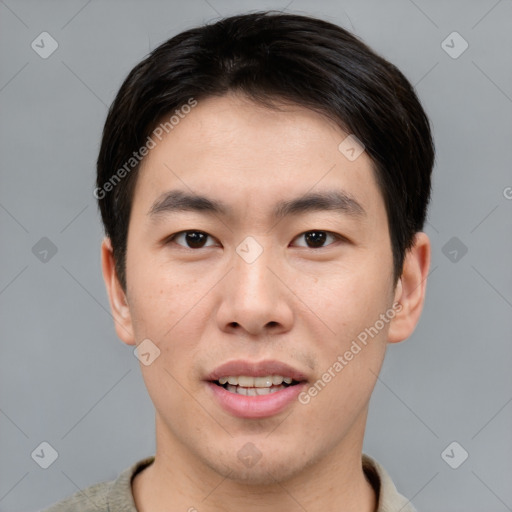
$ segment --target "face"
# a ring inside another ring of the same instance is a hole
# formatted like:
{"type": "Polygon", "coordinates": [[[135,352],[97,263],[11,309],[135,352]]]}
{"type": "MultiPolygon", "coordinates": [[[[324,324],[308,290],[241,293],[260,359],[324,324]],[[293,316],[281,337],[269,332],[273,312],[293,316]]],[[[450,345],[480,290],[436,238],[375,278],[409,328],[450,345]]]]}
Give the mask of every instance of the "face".
{"type": "Polygon", "coordinates": [[[119,336],[128,344],[146,343],[145,350],[158,355],[149,365],[140,363],[143,377],[156,410],[157,451],[187,459],[189,464],[245,482],[260,483],[288,479],[320,463],[353,452],[360,455],[368,404],[397,312],[393,308],[398,292],[393,283],[393,261],[385,207],[366,152],[352,161],[337,148],[347,135],[320,115],[295,105],[272,111],[239,96],[204,99],[149,152],[140,171],[134,195],[128,236],[126,308],[117,326],[119,336]],[[209,201],[191,201],[184,196],[202,196],[209,201]]]}

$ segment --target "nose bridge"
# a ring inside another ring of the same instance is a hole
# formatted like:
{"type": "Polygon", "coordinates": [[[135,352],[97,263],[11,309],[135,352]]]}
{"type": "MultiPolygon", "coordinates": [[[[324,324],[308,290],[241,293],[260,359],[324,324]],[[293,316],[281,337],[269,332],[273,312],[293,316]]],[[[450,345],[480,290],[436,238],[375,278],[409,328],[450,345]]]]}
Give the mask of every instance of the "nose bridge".
{"type": "Polygon", "coordinates": [[[279,266],[274,257],[274,252],[270,246],[270,242],[265,243],[264,237],[248,237],[237,246],[232,261],[232,270],[223,292],[222,303],[218,319],[223,329],[230,329],[234,326],[238,326],[252,334],[262,334],[265,328],[290,329],[293,317],[291,307],[286,301],[286,295],[281,287],[280,281],[274,274],[279,266]]]}
{"type": "Polygon", "coordinates": [[[240,289],[242,297],[249,298],[259,296],[260,299],[269,298],[264,296],[268,293],[271,293],[275,287],[275,278],[268,267],[272,267],[272,263],[275,259],[269,242],[260,237],[257,241],[256,237],[248,236],[237,247],[234,256],[234,274],[233,278],[236,286],[240,289]]]}

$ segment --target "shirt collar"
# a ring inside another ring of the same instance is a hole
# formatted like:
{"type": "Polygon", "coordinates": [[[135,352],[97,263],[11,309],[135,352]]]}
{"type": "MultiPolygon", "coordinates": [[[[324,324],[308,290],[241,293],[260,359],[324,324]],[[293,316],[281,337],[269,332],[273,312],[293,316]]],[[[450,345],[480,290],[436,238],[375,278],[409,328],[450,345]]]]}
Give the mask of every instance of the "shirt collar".
{"type": "Polygon", "coordinates": [[[377,508],[376,512],[417,512],[411,502],[399,493],[390,477],[384,468],[376,461],[364,453],[362,457],[363,470],[367,479],[375,490],[377,497],[377,508]]]}
{"type": "MultiPolygon", "coordinates": [[[[367,479],[375,490],[377,497],[377,508],[376,512],[417,512],[412,503],[399,493],[387,472],[379,463],[367,455],[363,454],[362,459],[363,470],[367,479]]],[[[131,483],[134,476],[152,463],[156,457],[151,456],[137,462],[122,472],[114,482],[108,495],[108,508],[109,512],[137,512],[132,491],[131,483]]]]}

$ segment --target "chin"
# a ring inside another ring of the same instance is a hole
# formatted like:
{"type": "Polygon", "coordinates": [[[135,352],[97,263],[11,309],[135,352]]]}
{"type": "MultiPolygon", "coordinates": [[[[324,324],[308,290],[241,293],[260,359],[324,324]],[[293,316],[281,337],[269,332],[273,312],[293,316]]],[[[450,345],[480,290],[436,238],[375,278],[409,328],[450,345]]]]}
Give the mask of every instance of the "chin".
{"type": "Polygon", "coordinates": [[[302,463],[296,459],[296,454],[288,456],[273,450],[267,458],[262,454],[260,458],[255,462],[248,462],[247,464],[236,455],[228,460],[224,457],[219,457],[214,460],[205,461],[210,468],[227,479],[240,484],[256,486],[269,486],[284,482],[294,477],[309,465],[302,463]]]}
{"type": "Polygon", "coordinates": [[[254,486],[271,486],[278,483],[282,483],[296,475],[298,471],[293,468],[287,467],[286,468],[282,467],[276,468],[273,464],[268,467],[260,462],[257,467],[240,469],[239,465],[233,468],[232,472],[225,476],[226,478],[234,482],[245,485],[254,486]]]}

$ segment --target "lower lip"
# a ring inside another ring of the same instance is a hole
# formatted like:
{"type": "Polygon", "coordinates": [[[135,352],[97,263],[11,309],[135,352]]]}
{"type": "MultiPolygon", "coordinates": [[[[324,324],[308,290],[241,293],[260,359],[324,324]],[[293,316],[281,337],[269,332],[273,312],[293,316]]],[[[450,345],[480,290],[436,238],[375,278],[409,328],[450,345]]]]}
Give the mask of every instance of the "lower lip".
{"type": "Polygon", "coordinates": [[[305,383],[296,384],[266,395],[254,396],[249,396],[233,393],[218,385],[212,382],[207,382],[215,398],[222,408],[232,415],[243,418],[262,418],[272,416],[281,412],[294,401],[296,400],[301,391],[305,387],[305,383]]]}

